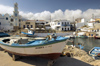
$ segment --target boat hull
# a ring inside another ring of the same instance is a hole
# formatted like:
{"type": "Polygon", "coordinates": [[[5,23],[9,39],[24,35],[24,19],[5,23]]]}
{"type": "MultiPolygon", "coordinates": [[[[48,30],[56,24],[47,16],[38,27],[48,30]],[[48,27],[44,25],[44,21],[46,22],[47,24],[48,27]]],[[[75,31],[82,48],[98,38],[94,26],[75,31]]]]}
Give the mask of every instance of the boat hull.
{"type": "Polygon", "coordinates": [[[100,36],[95,36],[95,39],[100,39],[100,36]]]}
{"type": "Polygon", "coordinates": [[[51,44],[49,44],[45,45],[47,44],[38,46],[28,47],[18,47],[8,46],[1,44],[0,45],[3,49],[12,54],[22,56],[37,56],[49,59],[56,59],[60,56],[62,52],[64,47],[65,47],[67,41],[65,39],[64,41],[58,42],[51,44]]]}

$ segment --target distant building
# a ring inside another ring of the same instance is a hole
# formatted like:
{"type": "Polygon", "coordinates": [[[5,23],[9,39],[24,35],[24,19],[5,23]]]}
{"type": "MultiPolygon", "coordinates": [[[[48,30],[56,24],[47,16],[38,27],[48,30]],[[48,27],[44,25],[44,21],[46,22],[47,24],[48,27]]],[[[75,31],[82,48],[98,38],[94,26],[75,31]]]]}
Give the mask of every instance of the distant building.
{"type": "Polygon", "coordinates": [[[70,27],[72,31],[75,31],[76,29],[75,22],[71,22],[70,24],[72,25],[70,27]]]}
{"type": "Polygon", "coordinates": [[[13,15],[10,16],[9,14],[1,15],[0,13],[0,30],[14,30],[15,28],[15,30],[19,28],[21,20],[21,16],[19,16],[18,8],[18,4],[16,3],[15,2],[14,7],[13,15]]]}
{"type": "Polygon", "coordinates": [[[94,27],[94,23],[90,22],[87,23],[88,27],[93,28],[94,27]]]}
{"type": "Polygon", "coordinates": [[[0,13],[0,30],[13,30],[13,21],[14,21],[10,15],[9,14],[1,15],[0,13]]]}
{"type": "Polygon", "coordinates": [[[76,20],[75,18],[75,23],[80,23],[82,18],[77,18],[76,20]]]}
{"type": "Polygon", "coordinates": [[[45,30],[45,27],[46,21],[42,20],[36,20],[35,23],[36,26],[35,27],[36,30],[45,30]]]}
{"type": "Polygon", "coordinates": [[[22,29],[31,29],[35,30],[35,20],[27,20],[25,21],[21,21],[20,25],[22,29]]]}
{"type": "Polygon", "coordinates": [[[76,21],[76,28],[79,28],[85,25],[85,19],[83,18],[80,18],[76,19],[75,23],[76,21]]]}
{"type": "Polygon", "coordinates": [[[95,21],[99,23],[100,23],[100,18],[96,18],[95,21]]]}
{"type": "Polygon", "coordinates": [[[20,27],[21,17],[19,14],[18,8],[18,4],[16,2],[14,5],[13,18],[14,22],[13,25],[15,30],[16,30],[20,27]]]}
{"type": "Polygon", "coordinates": [[[48,21],[42,20],[28,20],[24,21],[21,21],[21,25],[20,23],[22,29],[28,29],[39,30],[43,30],[50,29],[50,25],[48,21]]]}
{"type": "Polygon", "coordinates": [[[53,22],[50,22],[51,29],[58,31],[67,31],[71,30],[71,26],[69,21],[65,20],[57,20],[53,22]]]}

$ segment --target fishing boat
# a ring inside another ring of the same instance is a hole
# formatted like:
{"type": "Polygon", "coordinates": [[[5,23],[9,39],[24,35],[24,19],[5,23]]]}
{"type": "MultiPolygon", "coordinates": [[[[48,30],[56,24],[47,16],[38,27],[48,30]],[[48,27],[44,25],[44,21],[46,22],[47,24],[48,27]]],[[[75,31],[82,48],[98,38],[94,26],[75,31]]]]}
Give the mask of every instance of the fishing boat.
{"type": "Polygon", "coordinates": [[[100,32],[96,32],[96,36],[93,37],[96,39],[100,39],[100,32]]]}
{"type": "Polygon", "coordinates": [[[85,35],[80,35],[80,38],[89,38],[85,35]]]}
{"type": "Polygon", "coordinates": [[[100,32],[96,32],[96,36],[93,37],[96,39],[100,39],[100,32]]]}
{"type": "Polygon", "coordinates": [[[21,32],[21,33],[29,36],[33,36],[35,33],[35,32],[28,29],[28,33],[24,32],[21,32]]]}
{"type": "Polygon", "coordinates": [[[89,52],[89,55],[93,57],[94,59],[98,59],[99,58],[100,60],[100,47],[96,47],[92,48],[89,52]]]}
{"type": "Polygon", "coordinates": [[[82,43],[79,43],[75,45],[76,48],[83,49],[84,47],[82,43]]]}
{"type": "Polygon", "coordinates": [[[96,36],[93,38],[97,39],[100,39],[100,36],[96,36]]]}
{"type": "Polygon", "coordinates": [[[0,37],[9,37],[10,35],[6,33],[2,32],[0,32],[0,37]]]}
{"type": "Polygon", "coordinates": [[[87,38],[86,33],[87,32],[79,32],[78,34],[77,32],[77,37],[83,38],[87,38]]]}
{"type": "Polygon", "coordinates": [[[63,49],[65,46],[68,38],[66,37],[57,36],[56,38],[53,38],[50,34],[49,37],[48,37],[44,40],[38,40],[28,41],[28,38],[26,37],[11,37],[13,38],[9,37],[11,38],[6,38],[0,41],[0,47],[2,48],[9,53],[12,54],[13,58],[12,56],[13,60],[15,60],[15,55],[22,56],[34,56],[41,57],[53,60],[59,58],[63,50],[63,49]]]}
{"type": "Polygon", "coordinates": [[[74,44],[70,46],[75,47],[81,49],[85,48],[84,47],[82,43],[80,43],[76,44],[74,46],[74,44]]]}

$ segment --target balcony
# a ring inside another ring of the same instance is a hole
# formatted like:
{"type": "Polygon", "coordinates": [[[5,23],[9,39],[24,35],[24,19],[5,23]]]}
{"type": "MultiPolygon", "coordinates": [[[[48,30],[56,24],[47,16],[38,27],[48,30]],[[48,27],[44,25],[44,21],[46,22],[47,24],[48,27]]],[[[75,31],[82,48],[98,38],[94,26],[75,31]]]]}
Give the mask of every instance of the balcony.
{"type": "Polygon", "coordinates": [[[70,24],[63,24],[65,25],[61,25],[64,26],[70,26],[70,24]]]}

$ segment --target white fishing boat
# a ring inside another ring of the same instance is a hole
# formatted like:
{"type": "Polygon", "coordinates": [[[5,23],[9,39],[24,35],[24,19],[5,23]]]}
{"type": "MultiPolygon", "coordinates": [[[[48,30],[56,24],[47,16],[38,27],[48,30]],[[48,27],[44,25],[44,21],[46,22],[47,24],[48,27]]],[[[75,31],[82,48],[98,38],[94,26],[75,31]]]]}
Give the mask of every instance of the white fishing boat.
{"type": "Polygon", "coordinates": [[[89,55],[93,57],[93,59],[100,59],[100,47],[96,47],[92,48],[89,52],[89,55]]]}
{"type": "MultiPolygon", "coordinates": [[[[14,56],[16,55],[23,56],[37,56],[53,60],[58,58],[58,56],[59,58],[61,54],[63,50],[63,49],[65,46],[68,38],[67,37],[63,37],[59,36],[55,38],[52,38],[51,34],[49,38],[48,36],[45,40],[38,40],[28,41],[28,38],[26,37],[16,37],[12,38],[14,37],[10,38],[4,38],[4,39],[0,41],[0,47],[2,48],[9,53],[10,53],[14,56]]],[[[14,59],[16,58],[12,58],[14,59]]]]}

